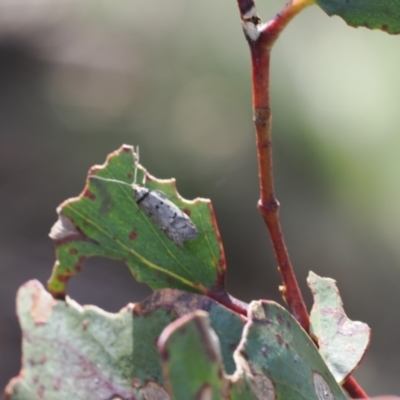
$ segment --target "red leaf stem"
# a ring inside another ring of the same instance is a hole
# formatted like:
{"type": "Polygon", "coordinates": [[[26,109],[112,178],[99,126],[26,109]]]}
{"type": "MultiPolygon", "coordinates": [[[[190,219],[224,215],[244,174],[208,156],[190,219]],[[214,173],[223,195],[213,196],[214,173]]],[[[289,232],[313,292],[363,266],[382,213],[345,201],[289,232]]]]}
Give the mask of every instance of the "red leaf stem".
{"type": "Polygon", "coordinates": [[[358,384],[356,380],[351,376],[349,376],[345,381],[343,384],[343,387],[350,396],[351,398],[356,399],[369,399],[369,397],[365,392],[358,384]]]}

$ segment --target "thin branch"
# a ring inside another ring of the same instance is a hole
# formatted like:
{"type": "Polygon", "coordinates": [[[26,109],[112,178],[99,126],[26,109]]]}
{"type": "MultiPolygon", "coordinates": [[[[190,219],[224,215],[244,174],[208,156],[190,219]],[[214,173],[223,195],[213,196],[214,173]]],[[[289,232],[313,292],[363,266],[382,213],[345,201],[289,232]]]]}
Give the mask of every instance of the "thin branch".
{"type": "Polygon", "coordinates": [[[267,24],[263,24],[257,13],[253,0],[238,0],[244,32],[250,46],[252,66],[253,100],[253,116],[255,125],[259,169],[260,195],[258,207],[268,228],[271,240],[282,277],[284,285],[282,293],[292,311],[294,316],[304,329],[308,332],[309,328],[309,316],[291,264],[289,256],[282,233],[279,218],[279,205],[274,193],[272,156],[271,135],[271,120],[269,86],[270,51],[273,44],[283,29],[293,17],[308,5],[313,3],[309,0],[295,0],[288,4],[285,9],[267,24]]]}
{"type": "MultiPolygon", "coordinates": [[[[266,24],[263,24],[258,14],[253,0],[238,0],[243,29],[251,51],[252,71],[253,106],[253,116],[255,127],[259,171],[260,193],[258,208],[267,226],[284,285],[281,289],[282,294],[292,311],[295,318],[305,330],[309,333],[309,315],[296,278],[283,237],[279,217],[279,203],[274,195],[271,129],[270,86],[269,74],[270,70],[270,53],[273,45],[282,31],[292,19],[296,15],[306,7],[316,2],[312,0],[293,0],[273,19],[266,24]]],[[[352,398],[368,399],[367,395],[351,375],[345,382],[343,386],[352,398]]]]}
{"type": "Polygon", "coordinates": [[[343,387],[350,396],[351,398],[356,399],[369,399],[369,397],[364,390],[360,387],[355,379],[351,376],[349,376],[345,381],[343,384],[343,387]]]}

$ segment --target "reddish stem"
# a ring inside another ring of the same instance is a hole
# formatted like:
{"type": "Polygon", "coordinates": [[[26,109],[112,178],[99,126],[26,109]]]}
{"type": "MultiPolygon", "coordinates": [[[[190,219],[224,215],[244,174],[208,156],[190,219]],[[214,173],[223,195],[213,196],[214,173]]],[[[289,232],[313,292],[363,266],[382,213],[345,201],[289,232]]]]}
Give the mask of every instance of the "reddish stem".
{"type": "MultiPolygon", "coordinates": [[[[284,285],[282,289],[282,293],[296,319],[307,332],[309,331],[309,317],[289,256],[282,234],[279,217],[279,205],[274,193],[272,156],[271,135],[271,120],[269,86],[270,52],[273,44],[284,27],[295,14],[290,4],[273,20],[267,24],[263,24],[258,16],[253,3],[239,0],[239,7],[241,11],[244,31],[250,46],[252,66],[253,102],[253,115],[255,126],[259,169],[260,197],[258,204],[258,208],[261,213],[268,228],[271,240],[282,277],[284,285]]],[[[303,9],[305,4],[303,0],[303,9]]]]}
{"type": "MultiPolygon", "coordinates": [[[[257,13],[253,0],[238,0],[238,3],[245,35],[250,47],[252,66],[253,112],[255,127],[259,170],[260,196],[258,207],[267,226],[284,285],[281,291],[295,318],[305,330],[309,333],[309,315],[296,278],[283,237],[279,217],[279,205],[274,193],[271,135],[271,116],[269,86],[270,56],[271,48],[281,32],[295,15],[307,6],[313,4],[313,0],[292,0],[283,11],[267,24],[263,24],[257,13]]],[[[351,375],[344,383],[344,388],[352,398],[369,399],[366,394],[351,375]]]]}
{"type": "Polygon", "coordinates": [[[366,393],[359,385],[355,379],[351,376],[349,376],[345,381],[343,384],[343,387],[350,396],[351,398],[356,399],[369,399],[369,397],[366,393]]]}
{"type": "Polygon", "coordinates": [[[260,189],[260,199],[258,203],[258,208],[261,213],[268,228],[275,254],[284,283],[284,287],[282,293],[292,311],[294,316],[305,330],[308,332],[309,328],[309,317],[289,256],[282,233],[279,218],[279,204],[274,194],[272,171],[271,120],[271,116],[269,102],[269,77],[270,51],[262,47],[254,46],[251,50],[253,82],[253,105],[254,121],[256,130],[259,171],[260,189]]]}

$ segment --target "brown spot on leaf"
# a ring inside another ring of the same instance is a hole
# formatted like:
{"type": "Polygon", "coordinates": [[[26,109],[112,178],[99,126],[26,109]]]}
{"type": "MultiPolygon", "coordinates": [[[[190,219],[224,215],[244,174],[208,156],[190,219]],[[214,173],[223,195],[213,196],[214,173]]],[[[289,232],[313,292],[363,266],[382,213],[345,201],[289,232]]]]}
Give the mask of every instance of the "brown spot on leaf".
{"type": "Polygon", "coordinates": [[[136,230],[132,230],[129,235],[129,239],[131,240],[135,240],[137,238],[138,234],[136,230]]]}
{"type": "Polygon", "coordinates": [[[383,24],[382,26],[382,30],[384,31],[388,31],[389,27],[387,24],[383,24]]]}
{"type": "Polygon", "coordinates": [[[175,279],[169,276],[166,278],[166,281],[169,283],[167,284],[173,285],[175,281],[175,279]]]}
{"type": "Polygon", "coordinates": [[[126,175],[129,180],[132,180],[133,178],[133,174],[131,173],[129,173],[126,175]]]}
{"type": "Polygon", "coordinates": [[[70,248],[69,250],[69,254],[74,255],[78,253],[78,250],[75,248],[70,248]]]}
{"type": "Polygon", "coordinates": [[[181,210],[186,214],[186,215],[190,217],[191,215],[191,210],[187,208],[185,208],[181,210]]]}
{"type": "Polygon", "coordinates": [[[283,343],[283,340],[280,334],[276,334],[275,336],[278,343],[281,344],[283,343]]]}
{"type": "Polygon", "coordinates": [[[232,351],[233,353],[234,349],[235,351],[238,345],[238,343],[230,343],[228,346],[231,351],[232,351]]]}
{"type": "Polygon", "coordinates": [[[60,274],[58,275],[57,276],[57,280],[60,282],[64,283],[68,282],[68,281],[70,278],[71,274],[60,274]]]}
{"type": "Polygon", "coordinates": [[[96,196],[87,188],[86,188],[83,193],[83,196],[89,198],[91,200],[95,200],[96,198],[96,196]]]}

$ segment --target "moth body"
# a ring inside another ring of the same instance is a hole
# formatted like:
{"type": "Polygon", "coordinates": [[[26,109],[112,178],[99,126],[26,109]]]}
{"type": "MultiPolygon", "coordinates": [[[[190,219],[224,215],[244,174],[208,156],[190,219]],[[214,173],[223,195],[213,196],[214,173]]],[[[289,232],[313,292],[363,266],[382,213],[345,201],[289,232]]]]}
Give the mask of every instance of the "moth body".
{"type": "Polygon", "coordinates": [[[177,206],[172,202],[161,192],[143,187],[133,183],[132,187],[135,200],[138,205],[149,218],[177,245],[183,249],[183,241],[196,239],[198,235],[198,231],[195,225],[187,215],[177,206]]]}

